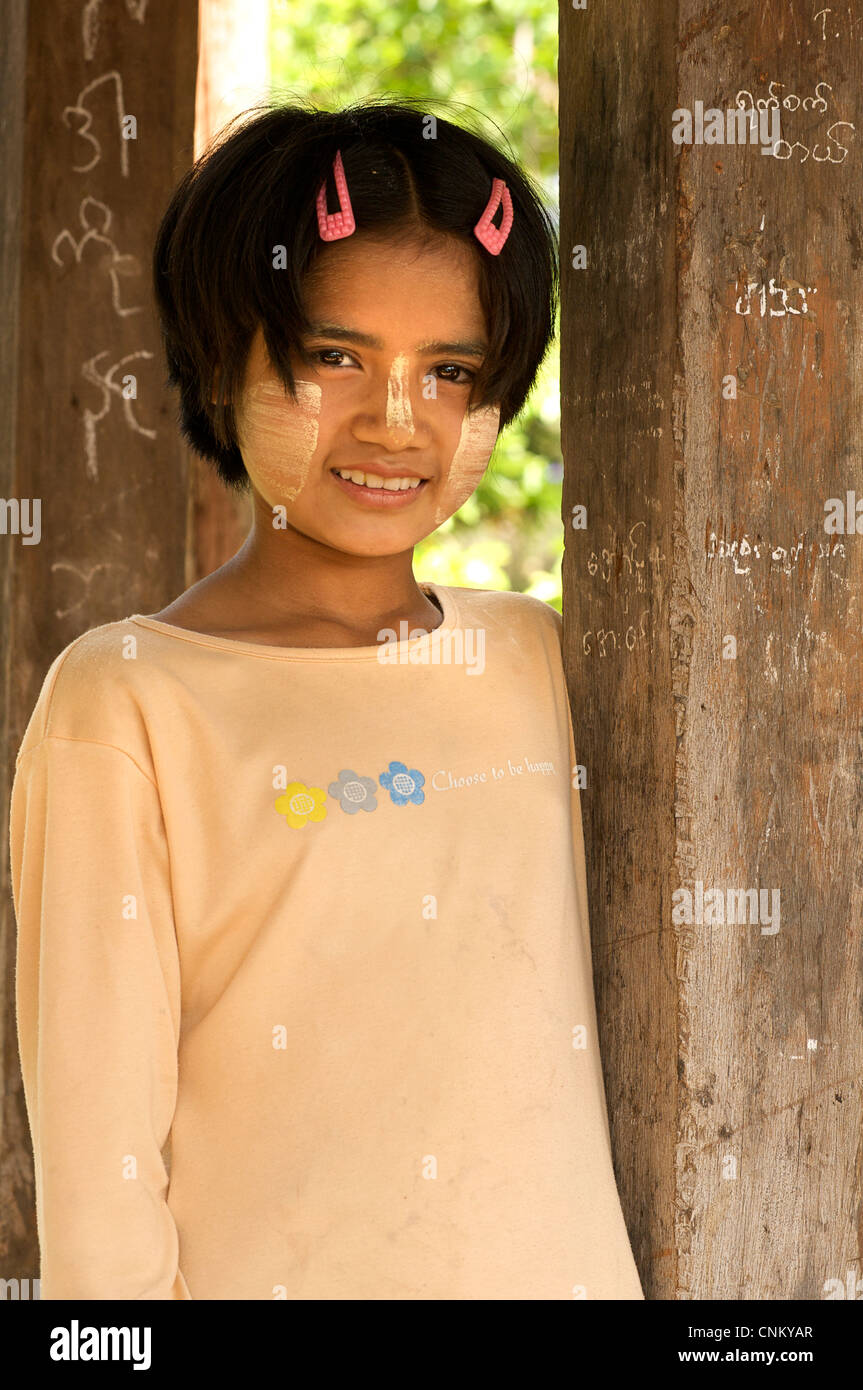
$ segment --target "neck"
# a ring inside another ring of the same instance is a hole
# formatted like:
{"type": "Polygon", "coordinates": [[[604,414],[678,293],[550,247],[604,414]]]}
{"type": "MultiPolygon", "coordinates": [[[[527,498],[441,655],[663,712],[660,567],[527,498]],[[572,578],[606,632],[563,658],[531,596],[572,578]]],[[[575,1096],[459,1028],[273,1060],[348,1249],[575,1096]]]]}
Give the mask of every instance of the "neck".
{"type": "Polygon", "coordinates": [[[355,555],[336,550],[290,527],[279,529],[272,527],[272,511],[255,495],[253,522],[246,540],[225,568],[230,571],[232,585],[262,625],[277,625],[315,617],[360,630],[387,625],[387,619],[438,611],[421,591],[413,573],[413,548],[394,555],[378,556],[355,555]]]}

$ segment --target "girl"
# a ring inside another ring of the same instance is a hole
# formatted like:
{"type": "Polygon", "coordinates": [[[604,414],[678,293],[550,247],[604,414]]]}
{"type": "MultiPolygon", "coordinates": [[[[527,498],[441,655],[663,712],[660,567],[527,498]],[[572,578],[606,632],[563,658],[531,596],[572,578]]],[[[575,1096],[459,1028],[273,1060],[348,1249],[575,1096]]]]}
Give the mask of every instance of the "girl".
{"type": "Polygon", "coordinates": [[[103,624],[74,640],[51,665],[17,757],[11,820],[19,1040],[35,1157],[43,1299],[642,1299],[616,1189],[595,1021],[581,817],[557,612],[531,596],[417,583],[412,548],[466,502],[482,477],[499,431],[519,413],[552,337],[558,270],[552,224],[523,172],[483,138],[405,104],[370,103],[332,114],[296,105],[254,112],[209,150],[178,186],[158,233],[153,270],[171,383],[179,388],[182,433],[229,486],[250,491],[254,524],[237,555],[161,611],[103,624]]]}

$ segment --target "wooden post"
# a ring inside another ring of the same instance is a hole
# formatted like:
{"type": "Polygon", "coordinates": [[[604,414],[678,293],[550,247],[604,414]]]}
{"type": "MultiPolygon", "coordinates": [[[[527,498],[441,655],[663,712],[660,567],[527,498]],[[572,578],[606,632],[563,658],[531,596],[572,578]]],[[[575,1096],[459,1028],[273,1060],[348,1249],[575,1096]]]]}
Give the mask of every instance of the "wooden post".
{"type": "MultiPolygon", "coordinates": [[[[212,138],[237,114],[269,98],[270,85],[269,42],[270,0],[199,0],[199,45],[195,121],[195,159],[201,156],[212,138]]],[[[223,564],[239,549],[252,523],[251,496],[227,490],[210,465],[189,451],[189,519],[186,578],[187,588],[223,564]]]]}
{"type": "Polygon", "coordinates": [[[193,156],[197,5],[34,5],[5,0],[2,147],[7,232],[0,269],[5,321],[0,380],[5,531],[0,536],[4,602],[0,607],[5,679],[2,712],[6,756],[2,818],[0,947],[4,984],[0,1008],[4,1093],[0,1142],[0,1278],[31,1279],[38,1273],[31,1150],[18,1060],[14,1005],[15,934],[8,861],[8,804],[15,754],[47,668],[60,650],[83,631],[135,611],[156,611],[184,587],[186,455],[175,424],[176,401],[164,388],[165,371],[151,291],[150,260],[156,228],[171,191],[193,156]]]}
{"type": "Polygon", "coordinates": [[[730,8],[667,1],[650,9],[560,2],[562,325],[566,652],[578,761],[587,770],[583,802],[600,1031],[618,1185],[648,1299],[825,1299],[863,1294],[861,940],[863,758],[860,606],[863,536],[855,533],[855,487],[863,526],[860,368],[863,141],[859,108],[863,16],[794,4],[730,8]],[[730,143],[727,111],[761,104],[772,125],[751,144],[730,143]],[[722,112],[723,144],[703,140],[711,108],[722,112]],[[691,143],[674,143],[685,130],[684,109],[691,114],[691,143]],[[834,509],[846,530],[824,529],[834,509]]]}

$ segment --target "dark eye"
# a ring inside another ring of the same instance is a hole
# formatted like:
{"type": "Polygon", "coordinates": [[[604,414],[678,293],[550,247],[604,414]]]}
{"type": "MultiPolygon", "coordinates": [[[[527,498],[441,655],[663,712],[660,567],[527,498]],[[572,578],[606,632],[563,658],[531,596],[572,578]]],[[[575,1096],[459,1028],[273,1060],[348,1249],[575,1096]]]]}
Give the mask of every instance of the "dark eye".
{"type": "Polygon", "coordinates": [[[449,373],[462,373],[462,377],[457,377],[453,375],[444,375],[441,379],[456,384],[465,384],[469,381],[473,381],[475,377],[476,373],[458,364],[442,364],[434,369],[438,372],[449,373]]]}
{"type": "Polygon", "coordinates": [[[336,358],[350,359],[349,364],[357,365],[354,359],[344,349],[332,348],[326,349],[312,349],[306,352],[305,356],[310,363],[336,367],[343,365],[340,361],[332,360],[336,358]]]}

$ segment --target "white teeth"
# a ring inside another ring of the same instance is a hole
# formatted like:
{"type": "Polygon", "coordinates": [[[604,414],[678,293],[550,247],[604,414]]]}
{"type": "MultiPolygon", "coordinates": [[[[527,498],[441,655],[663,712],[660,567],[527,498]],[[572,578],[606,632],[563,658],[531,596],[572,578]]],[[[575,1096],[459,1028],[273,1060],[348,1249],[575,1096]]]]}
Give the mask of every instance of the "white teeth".
{"type": "Polygon", "coordinates": [[[421,479],[409,477],[398,477],[384,478],[378,475],[355,470],[336,469],[335,472],[340,476],[357,484],[387,490],[403,490],[414,489],[420,485],[421,479]]]}

